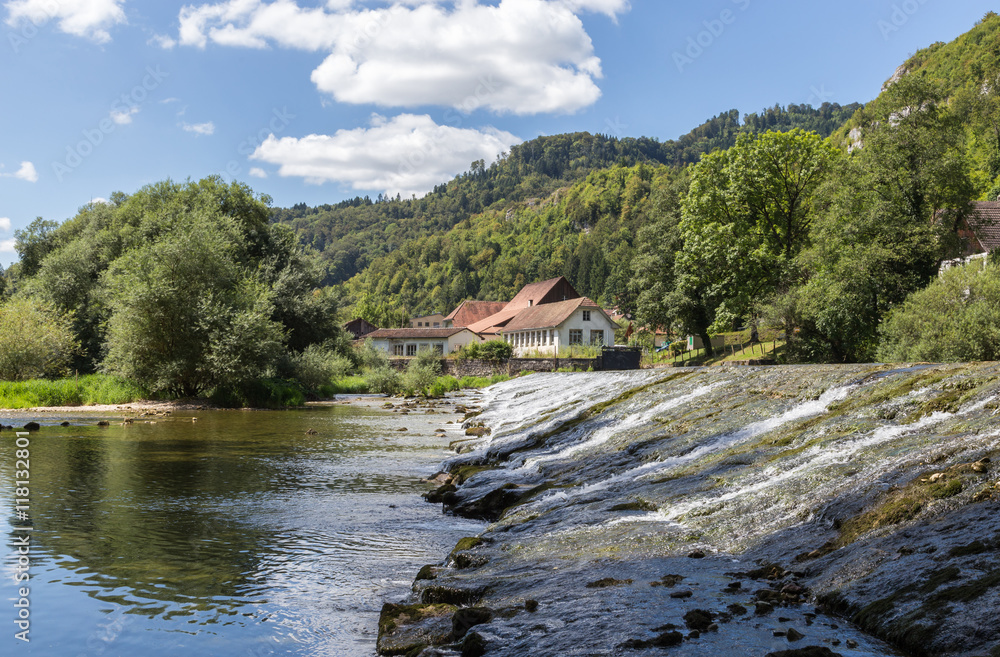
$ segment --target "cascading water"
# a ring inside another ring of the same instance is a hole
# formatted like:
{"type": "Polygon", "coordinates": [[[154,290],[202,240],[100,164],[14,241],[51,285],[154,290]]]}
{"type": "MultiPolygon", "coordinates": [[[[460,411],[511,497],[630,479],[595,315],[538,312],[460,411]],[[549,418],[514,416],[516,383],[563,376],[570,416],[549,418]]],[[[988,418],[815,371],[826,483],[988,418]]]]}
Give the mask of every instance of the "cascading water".
{"type": "Polygon", "coordinates": [[[476,546],[460,549],[433,580],[416,583],[423,599],[448,598],[441,591],[469,592],[467,601],[491,609],[491,619],[474,630],[489,654],[658,654],[664,645],[683,655],[756,655],[811,645],[844,655],[942,654],[957,655],[991,654],[1000,641],[991,619],[1000,607],[1000,484],[991,464],[1000,456],[996,418],[1000,365],[986,364],[892,369],[884,366],[836,366],[679,370],[651,373],[534,375],[489,389],[484,412],[474,420],[494,429],[474,450],[451,459],[450,471],[471,473],[444,501],[452,512],[495,520],[476,546]],[[691,621],[700,614],[712,623],[691,621]]]}

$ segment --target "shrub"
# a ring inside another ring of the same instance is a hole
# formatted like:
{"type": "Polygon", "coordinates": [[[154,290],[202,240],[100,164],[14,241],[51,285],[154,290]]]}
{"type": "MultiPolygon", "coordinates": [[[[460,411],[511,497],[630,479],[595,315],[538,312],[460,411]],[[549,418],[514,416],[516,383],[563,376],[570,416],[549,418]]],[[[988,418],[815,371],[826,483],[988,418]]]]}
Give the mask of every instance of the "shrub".
{"type": "Polygon", "coordinates": [[[363,346],[357,349],[356,355],[357,355],[358,366],[363,370],[376,369],[389,366],[389,360],[387,354],[382,350],[375,347],[372,340],[369,338],[364,341],[363,346]]]}
{"type": "Polygon", "coordinates": [[[406,371],[401,378],[401,386],[403,390],[407,395],[420,394],[427,395],[430,388],[436,381],[438,377],[438,373],[431,367],[413,360],[408,366],[406,371]]]}
{"type": "Polygon", "coordinates": [[[482,359],[492,362],[498,362],[508,360],[513,354],[513,347],[508,342],[497,340],[493,340],[480,345],[479,353],[482,359]]]}
{"type": "Polygon", "coordinates": [[[321,345],[311,345],[302,352],[293,356],[294,371],[295,377],[304,386],[307,391],[316,392],[324,385],[329,385],[334,379],[341,379],[349,375],[353,369],[353,363],[347,358],[328,349],[321,345]]]}
{"type": "Polygon", "coordinates": [[[457,358],[460,360],[475,360],[481,358],[481,350],[482,344],[478,342],[472,342],[460,348],[457,353],[457,358]]]}
{"type": "Polygon", "coordinates": [[[8,380],[26,380],[62,374],[78,347],[72,328],[72,319],[70,315],[61,313],[50,303],[19,296],[0,305],[0,378],[8,380]]]}
{"type": "Polygon", "coordinates": [[[364,379],[367,385],[369,392],[393,395],[399,392],[401,383],[399,373],[387,365],[367,370],[364,374],[364,379]]]}

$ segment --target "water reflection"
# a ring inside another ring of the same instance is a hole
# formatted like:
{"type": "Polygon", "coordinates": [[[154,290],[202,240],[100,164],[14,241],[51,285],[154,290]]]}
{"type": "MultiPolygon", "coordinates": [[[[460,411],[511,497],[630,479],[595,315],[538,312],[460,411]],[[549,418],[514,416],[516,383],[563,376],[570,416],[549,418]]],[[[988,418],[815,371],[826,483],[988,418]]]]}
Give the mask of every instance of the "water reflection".
{"type": "MultiPolygon", "coordinates": [[[[297,413],[205,412],[128,425],[96,426],[96,418],[79,419],[72,427],[47,426],[31,438],[31,514],[34,525],[32,568],[35,636],[47,635],[48,649],[34,642],[29,649],[34,654],[76,654],[80,639],[101,635],[109,617],[128,617],[131,621],[115,630],[115,648],[134,642],[147,654],[171,654],[183,647],[220,653],[373,655],[377,612],[384,600],[401,597],[420,564],[439,562],[461,536],[480,531],[479,525],[442,516],[440,510],[419,500],[423,479],[437,470],[447,440],[393,431],[402,420],[373,409],[337,406],[297,413]]],[[[10,518],[12,453],[1,455],[4,517],[10,518]]]]}

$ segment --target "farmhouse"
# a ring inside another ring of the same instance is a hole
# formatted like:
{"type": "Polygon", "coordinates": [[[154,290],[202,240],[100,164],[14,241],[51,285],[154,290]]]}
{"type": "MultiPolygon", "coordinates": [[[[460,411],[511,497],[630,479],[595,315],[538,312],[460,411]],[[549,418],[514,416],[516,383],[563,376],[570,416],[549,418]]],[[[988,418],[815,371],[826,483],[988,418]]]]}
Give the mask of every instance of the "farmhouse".
{"type": "Polygon", "coordinates": [[[597,304],[585,297],[581,297],[564,276],[527,285],[500,311],[473,324],[468,327],[487,340],[501,339],[513,345],[516,357],[534,353],[542,355],[558,355],[560,347],[580,345],[610,345],[614,343],[614,331],[617,326],[597,304]]]}
{"type": "Polygon", "coordinates": [[[476,300],[465,300],[454,311],[444,318],[444,327],[467,327],[499,312],[502,311],[507,304],[504,302],[480,301],[476,300]]]}
{"type": "Polygon", "coordinates": [[[567,347],[588,345],[595,346],[613,345],[616,325],[607,313],[585,296],[579,298],[533,306],[522,310],[502,330],[502,338],[513,346],[515,356],[523,356],[534,353],[553,356],[558,355],[560,347],[567,347]]]}

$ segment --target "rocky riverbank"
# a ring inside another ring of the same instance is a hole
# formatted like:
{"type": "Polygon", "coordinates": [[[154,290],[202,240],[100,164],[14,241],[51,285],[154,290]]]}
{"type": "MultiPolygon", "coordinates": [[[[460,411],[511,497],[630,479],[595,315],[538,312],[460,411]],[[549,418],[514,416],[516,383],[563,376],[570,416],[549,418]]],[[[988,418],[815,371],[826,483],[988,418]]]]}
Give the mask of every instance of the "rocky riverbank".
{"type": "Polygon", "coordinates": [[[1000,364],[933,366],[838,366],[718,368],[658,372],[531,375],[486,390],[484,412],[466,421],[484,436],[460,445],[432,497],[449,512],[491,521],[486,532],[461,542],[444,563],[427,566],[417,576],[411,598],[383,609],[379,642],[380,654],[460,655],[825,655],[897,655],[1000,656],[1000,482],[995,465],[1000,455],[1000,364]]]}

